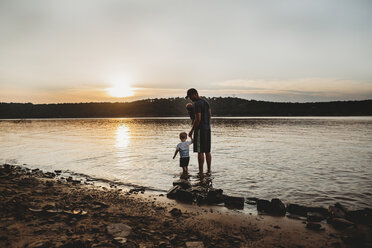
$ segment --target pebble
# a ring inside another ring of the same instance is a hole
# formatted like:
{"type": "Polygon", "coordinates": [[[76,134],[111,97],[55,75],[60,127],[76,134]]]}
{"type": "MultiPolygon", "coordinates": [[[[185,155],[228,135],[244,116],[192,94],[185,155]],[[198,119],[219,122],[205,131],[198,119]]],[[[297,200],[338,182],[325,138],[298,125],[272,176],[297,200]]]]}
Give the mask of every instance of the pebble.
{"type": "Polygon", "coordinates": [[[191,242],[186,242],[186,247],[189,248],[204,248],[204,246],[203,242],[199,241],[189,241],[191,242]]]}

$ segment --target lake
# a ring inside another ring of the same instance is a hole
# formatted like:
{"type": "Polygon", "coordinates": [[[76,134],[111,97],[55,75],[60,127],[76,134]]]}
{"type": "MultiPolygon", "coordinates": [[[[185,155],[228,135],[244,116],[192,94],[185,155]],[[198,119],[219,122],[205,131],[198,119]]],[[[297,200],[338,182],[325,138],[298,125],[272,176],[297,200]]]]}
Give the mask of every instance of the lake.
{"type": "MultiPolygon", "coordinates": [[[[358,209],[372,206],[372,117],[245,117],[241,118],[212,118],[212,172],[213,186],[222,189],[228,194],[265,199],[279,198],[284,202],[327,207],[331,204],[339,202],[351,208],[358,209]]],[[[39,168],[46,171],[65,170],[132,185],[144,186],[156,191],[165,192],[171,187],[174,180],[180,177],[180,170],[178,158],[172,159],[175,148],[179,141],[178,133],[190,130],[190,120],[185,118],[125,118],[121,119],[45,119],[23,120],[0,120],[0,162],[26,166],[30,168],[39,168]]],[[[189,170],[192,182],[197,181],[198,168],[196,154],[191,153],[189,170]]]]}

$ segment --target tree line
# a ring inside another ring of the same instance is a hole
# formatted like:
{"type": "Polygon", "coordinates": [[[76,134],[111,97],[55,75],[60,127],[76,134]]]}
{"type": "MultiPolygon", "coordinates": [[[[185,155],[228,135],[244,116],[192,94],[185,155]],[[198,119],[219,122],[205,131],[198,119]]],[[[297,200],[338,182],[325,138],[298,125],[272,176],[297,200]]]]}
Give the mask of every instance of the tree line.
{"type": "MultiPolygon", "coordinates": [[[[184,106],[190,101],[183,98],[157,98],[155,99],[147,99],[130,102],[102,103],[95,102],[89,103],[72,103],[50,104],[14,103],[0,103],[0,119],[23,118],[84,118],[107,117],[178,117],[187,116],[187,112],[184,106]]],[[[233,97],[212,97],[207,99],[210,104],[213,116],[372,116],[372,100],[356,101],[342,101],[305,103],[275,102],[249,100],[233,97]]]]}

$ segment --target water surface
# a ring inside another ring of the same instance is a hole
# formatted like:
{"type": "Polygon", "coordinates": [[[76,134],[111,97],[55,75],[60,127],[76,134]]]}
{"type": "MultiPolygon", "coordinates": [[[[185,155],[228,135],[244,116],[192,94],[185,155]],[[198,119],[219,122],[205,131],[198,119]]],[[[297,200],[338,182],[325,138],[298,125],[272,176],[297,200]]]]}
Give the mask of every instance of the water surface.
{"type": "MultiPolygon", "coordinates": [[[[268,199],[277,197],[287,202],[328,207],[331,203],[340,202],[352,208],[372,207],[372,117],[315,117],[297,118],[276,118],[217,118],[212,120],[212,170],[213,186],[222,189],[229,194],[268,199]]],[[[183,118],[166,118],[140,119],[55,119],[33,120],[0,120],[0,162],[15,164],[52,171],[58,169],[69,170],[95,177],[149,187],[156,190],[165,191],[170,188],[172,181],[180,176],[181,169],[178,165],[178,159],[171,160],[178,141],[178,132],[190,130],[190,120],[183,118]]],[[[196,155],[192,153],[189,170],[194,181],[198,170],[196,155]]]]}

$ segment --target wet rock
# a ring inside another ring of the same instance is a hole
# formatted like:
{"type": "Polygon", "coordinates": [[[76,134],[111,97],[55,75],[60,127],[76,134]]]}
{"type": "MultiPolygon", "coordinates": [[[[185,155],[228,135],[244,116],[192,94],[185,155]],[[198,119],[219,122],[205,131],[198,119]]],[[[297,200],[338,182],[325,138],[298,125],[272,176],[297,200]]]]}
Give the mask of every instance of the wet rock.
{"type": "Polygon", "coordinates": [[[346,219],[353,222],[360,224],[363,224],[372,223],[372,209],[369,209],[367,208],[363,210],[348,211],[345,216],[346,219]]]}
{"type": "Polygon", "coordinates": [[[308,224],[307,222],[306,228],[310,229],[311,230],[319,231],[323,231],[326,229],[322,228],[321,224],[317,223],[309,222],[308,224]]]}
{"type": "Polygon", "coordinates": [[[109,234],[115,237],[126,237],[131,233],[132,229],[131,227],[125,224],[121,223],[113,223],[115,224],[110,224],[106,227],[107,229],[108,234],[109,234]]]}
{"type": "Polygon", "coordinates": [[[291,204],[287,205],[287,211],[292,214],[298,215],[303,217],[307,217],[308,208],[307,207],[296,204],[291,204]]]}
{"type": "Polygon", "coordinates": [[[54,172],[58,175],[62,173],[62,170],[54,170],[54,172]]]}
{"type": "Polygon", "coordinates": [[[50,172],[46,172],[46,174],[45,172],[43,176],[46,178],[51,178],[51,179],[55,177],[57,175],[55,174],[50,172]]]}
{"type": "Polygon", "coordinates": [[[266,200],[259,199],[257,202],[257,210],[260,212],[264,212],[269,213],[271,209],[271,205],[270,201],[266,200]]]}
{"type": "Polygon", "coordinates": [[[178,190],[181,189],[182,189],[182,187],[178,185],[174,186],[167,192],[167,197],[170,199],[176,199],[176,195],[178,190]]]}
{"type": "Polygon", "coordinates": [[[345,229],[349,227],[354,225],[354,223],[349,221],[345,219],[339,218],[332,218],[330,222],[331,222],[332,226],[337,229],[345,229]]]}
{"type": "Polygon", "coordinates": [[[328,209],[321,207],[307,207],[308,212],[318,213],[324,217],[324,219],[328,217],[329,215],[328,209]]]}
{"type": "Polygon", "coordinates": [[[185,190],[179,185],[176,185],[169,190],[167,194],[167,197],[171,199],[175,199],[179,201],[190,203],[193,202],[194,197],[193,196],[192,192],[185,190]]]}
{"type": "Polygon", "coordinates": [[[180,186],[184,189],[188,189],[191,188],[191,184],[188,180],[182,179],[178,179],[180,180],[177,180],[173,182],[173,186],[179,185],[180,186]]]}
{"type": "Polygon", "coordinates": [[[325,219],[326,219],[326,217],[319,213],[315,212],[308,212],[307,215],[307,221],[312,222],[319,222],[325,219]]]}
{"type": "Polygon", "coordinates": [[[333,206],[329,206],[328,211],[331,217],[334,218],[345,218],[347,211],[347,209],[339,203],[337,203],[333,206]]]}
{"type": "Polygon", "coordinates": [[[176,208],[174,208],[169,212],[172,216],[177,217],[181,216],[182,214],[181,210],[176,208]]]}
{"type": "Polygon", "coordinates": [[[186,247],[189,248],[204,248],[204,246],[203,242],[199,241],[188,241],[190,242],[186,242],[186,247]]]}
{"type": "Polygon", "coordinates": [[[221,189],[214,189],[212,188],[208,191],[206,200],[208,204],[217,204],[222,203],[226,200],[226,196],[223,195],[223,190],[221,189]]]}
{"type": "Polygon", "coordinates": [[[244,209],[244,197],[232,196],[225,196],[224,199],[224,203],[226,207],[231,208],[244,209]]]}
{"type": "Polygon", "coordinates": [[[282,201],[279,199],[275,198],[271,200],[270,207],[270,213],[275,215],[284,216],[286,212],[286,208],[282,201]]]}

